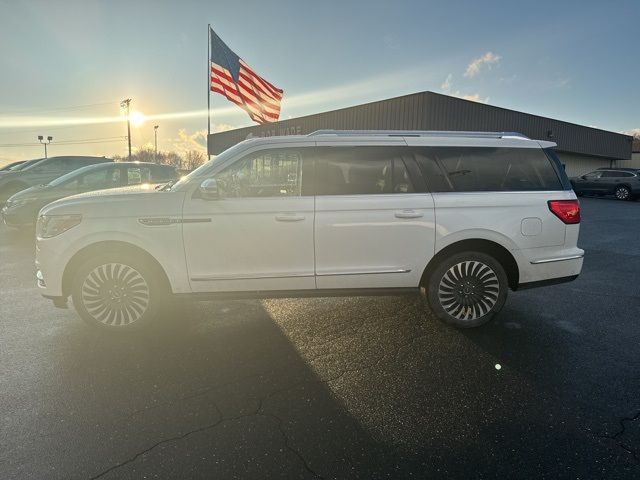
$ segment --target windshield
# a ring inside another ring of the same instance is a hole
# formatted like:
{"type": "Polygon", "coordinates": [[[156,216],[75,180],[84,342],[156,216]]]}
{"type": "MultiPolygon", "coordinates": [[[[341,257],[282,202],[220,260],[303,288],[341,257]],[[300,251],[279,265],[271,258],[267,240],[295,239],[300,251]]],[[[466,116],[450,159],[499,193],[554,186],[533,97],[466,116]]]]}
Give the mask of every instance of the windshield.
{"type": "Polygon", "coordinates": [[[165,190],[174,190],[179,187],[188,183],[194,179],[207,177],[215,167],[217,165],[236,155],[240,151],[246,148],[246,144],[242,142],[233,146],[216,156],[188,174],[182,177],[176,182],[165,190]]]}
{"type": "Polygon", "coordinates": [[[45,159],[33,159],[35,160],[30,160],[20,164],[14,166],[9,169],[11,171],[21,171],[27,169],[36,164],[40,163],[40,162],[45,159]]]}
{"type": "Polygon", "coordinates": [[[59,186],[72,181],[81,175],[87,172],[101,168],[104,165],[90,165],[78,169],[61,176],[46,184],[51,187],[59,186]]]}

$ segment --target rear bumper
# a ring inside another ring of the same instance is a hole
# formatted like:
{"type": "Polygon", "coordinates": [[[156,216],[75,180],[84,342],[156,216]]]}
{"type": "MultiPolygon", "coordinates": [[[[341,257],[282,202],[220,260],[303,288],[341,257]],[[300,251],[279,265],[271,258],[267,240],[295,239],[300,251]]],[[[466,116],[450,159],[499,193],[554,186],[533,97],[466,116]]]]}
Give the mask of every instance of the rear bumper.
{"type": "Polygon", "coordinates": [[[542,249],[520,250],[519,253],[523,255],[517,258],[519,270],[519,280],[518,289],[523,288],[561,283],[575,279],[581,273],[584,257],[584,250],[577,248],[573,248],[558,250],[554,248],[546,248],[542,249]]]}

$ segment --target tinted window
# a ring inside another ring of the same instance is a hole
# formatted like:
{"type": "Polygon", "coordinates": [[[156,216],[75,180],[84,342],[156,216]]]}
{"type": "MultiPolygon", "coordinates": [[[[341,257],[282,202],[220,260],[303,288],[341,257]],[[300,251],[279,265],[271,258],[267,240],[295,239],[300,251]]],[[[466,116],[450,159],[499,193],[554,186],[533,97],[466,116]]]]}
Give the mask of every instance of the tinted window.
{"type": "Polygon", "coordinates": [[[177,176],[175,169],[158,166],[154,166],[156,167],[152,167],[152,182],[160,182],[174,180],[177,176]]]}
{"type": "Polygon", "coordinates": [[[54,187],[58,186],[62,186],[67,189],[83,191],[88,191],[115,187],[119,186],[119,182],[120,174],[119,170],[110,166],[105,168],[96,168],[90,166],[85,168],[79,169],[60,177],[49,183],[49,185],[54,187]]]}
{"type": "Polygon", "coordinates": [[[597,171],[596,172],[592,172],[585,175],[584,174],[585,179],[593,180],[601,177],[602,173],[603,172],[597,171]]]}
{"type": "MultiPolygon", "coordinates": [[[[427,180],[434,191],[538,191],[563,189],[555,170],[542,149],[470,147],[425,147],[421,152],[422,159],[417,159],[423,166],[423,172],[428,164],[425,157],[437,163],[444,170],[444,178],[440,178],[437,173],[427,180]]],[[[436,168],[431,164],[430,169],[436,168]]]]}
{"type": "Polygon", "coordinates": [[[446,192],[454,190],[453,185],[441,167],[437,163],[433,154],[428,148],[418,148],[415,155],[416,162],[417,162],[429,190],[433,192],[446,192]]]}
{"type": "Polygon", "coordinates": [[[629,172],[617,171],[603,171],[602,177],[605,178],[616,178],[631,177],[634,175],[633,174],[629,172]]]}
{"type": "Polygon", "coordinates": [[[134,185],[144,183],[151,183],[151,175],[149,167],[127,167],[127,185],[134,185]]]}
{"type": "Polygon", "coordinates": [[[317,155],[319,166],[317,194],[322,195],[361,195],[403,193],[411,193],[415,190],[402,157],[408,153],[407,148],[387,147],[327,147],[317,149],[317,155]]]}
{"type": "Polygon", "coordinates": [[[216,176],[220,195],[224,197],[263,197],[298,196],[302,194],[303,190],[302,186],[303,180],[310,172],[309,165],[303,166],[310,161],[303,162],[302,155],[303,149],[272,149],[253,153],[232,164],[216,176]]]}

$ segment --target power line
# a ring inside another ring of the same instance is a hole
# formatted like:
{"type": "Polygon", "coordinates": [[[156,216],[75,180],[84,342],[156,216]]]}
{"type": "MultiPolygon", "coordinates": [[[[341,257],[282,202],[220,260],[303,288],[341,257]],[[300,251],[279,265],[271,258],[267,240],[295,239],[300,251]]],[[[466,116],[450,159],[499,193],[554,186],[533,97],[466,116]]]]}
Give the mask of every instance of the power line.
{"type": "Polygon", "coordinates": [[[95,125],[91,124],[87,124],[85,125],[74,125],[54,127],[44,127],[40,127],[28,130],[18,129],[6,131],[0,131],[0,135],[7,135],[28,133],[41,132],[44,128],[48,131],[54,131],[67,129],[90,128],[95,128],[95,125]]]}
{"type": "Polygon", "coordinates": [[[61,107],[55,107],[44,109],[37,109],[15,110],[10,113],[26,114],[41,113],[46,112],[59,111],[63,111],[78,110],[92,108],[100,106],[112,105],[116,105],[120,102],[114,101],[105,102],[89,104],[77,105],[61,107]]]}

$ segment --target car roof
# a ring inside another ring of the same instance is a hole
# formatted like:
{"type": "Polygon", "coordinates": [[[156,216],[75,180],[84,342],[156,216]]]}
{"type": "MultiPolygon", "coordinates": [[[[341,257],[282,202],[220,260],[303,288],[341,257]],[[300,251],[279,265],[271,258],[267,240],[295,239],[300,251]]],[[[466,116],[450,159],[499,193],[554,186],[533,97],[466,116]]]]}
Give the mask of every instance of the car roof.
{"type": "Polygon", "coordinates": [[[550,148],[555,147],[556,143],[540,140],[533,140],[518,132],[426,131],[400,130],[319,130],[306,135],[251,137],[240,143],[259,145],[273,145],[293,143],[314,143],[318,146],[329,143],[371,145],[383,143],[413,145],[498,147],[525,148],[550,148]]]}
{"type": "Polygon", "coordinates": [[[116,162],[117,165],[130,166],[150,166],[164,168],[170,168],[174,169],[177,168],[171,165],[157,164],[152,162],[148,162],[132,161],[131,162],[127,161],[128,162],[116,162]]]}
{"type": "Polygon", "coordinates": [[[596,170],[601,171],[605,170],[618,171],[634,172],[633,173],[640,171],[640,169],[639,168],[625,167],[601,167],[596,170]]]}
{"type": "Polygon", "coordinates": [[[76,155],[61,155],[57,156],[49,157],[45,159],[40,159],[43,160],[50,160],[62,158],[76,159],[97,160],[102,160],[106,162],[111,162],[115,161],[113,159],[102,156],[96,156],[76,155]]]}

